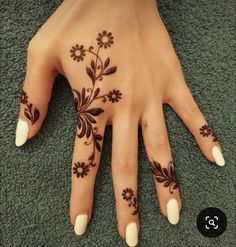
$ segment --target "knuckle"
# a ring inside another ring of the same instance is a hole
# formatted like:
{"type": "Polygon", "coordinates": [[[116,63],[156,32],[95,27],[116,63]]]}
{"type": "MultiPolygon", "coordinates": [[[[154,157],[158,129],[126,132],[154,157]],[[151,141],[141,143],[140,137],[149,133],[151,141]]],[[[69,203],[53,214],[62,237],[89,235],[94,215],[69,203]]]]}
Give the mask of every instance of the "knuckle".
{"type": "Polygon", "coordinates": [[[46,44],[42,42],[42,41],[38,36],[34,36],[30,41],[28,45],[27,50],[28,55],[33,56],[38,56],[47,54],[49,51],[49,49],[46,44]]]}
{"type": "Polygon", "coordinates": [[[137,165],[137,159],[133,157],[132,158],[128,157],[127,158],[119,159],[116,163],[115,161],[115,165],[121,172],[125,172],[134,171],[132,170],[136,169],[137,165]]]}
{"type": "Polygon", "coordinates": [[[157,136],[156,138],[152,138],[151,142],[150,144],[152,149],[155,150],[162,148],[167,148],[169,145],[168,139],[166,134],[162,133],[158,135],[155,136],[157,136]]]}
{"type": "Polygon", "coordinates": [[[199,116],[200,112],[198,105],[193,101],[195,100],[192,100],[188,102],[189,103],[185,105],[185,110],[183,112],[183,117],[181,118],[186,119],[190,119],[195,118],[199,116]]]}

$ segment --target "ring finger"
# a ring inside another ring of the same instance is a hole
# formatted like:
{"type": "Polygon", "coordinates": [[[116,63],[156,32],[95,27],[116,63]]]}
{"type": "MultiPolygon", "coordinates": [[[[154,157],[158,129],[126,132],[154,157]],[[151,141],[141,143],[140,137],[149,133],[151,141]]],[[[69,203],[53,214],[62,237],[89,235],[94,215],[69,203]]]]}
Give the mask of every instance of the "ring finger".
{"type": "Polygon", "coordinates": [[[139,220],[138,216],[137,195],[137,175],[138,171],[137,158],[138,134],[138,120],[133,117],[132,118],[129,113],[124,115],[113,119],[113,131],[112,154],[112,169],[113,183],[116,201],[116,207],[118,226],[119,233],[122,238],[126,239],[127,244],[130,246],[136,246],[138,242],[139,220]]]}

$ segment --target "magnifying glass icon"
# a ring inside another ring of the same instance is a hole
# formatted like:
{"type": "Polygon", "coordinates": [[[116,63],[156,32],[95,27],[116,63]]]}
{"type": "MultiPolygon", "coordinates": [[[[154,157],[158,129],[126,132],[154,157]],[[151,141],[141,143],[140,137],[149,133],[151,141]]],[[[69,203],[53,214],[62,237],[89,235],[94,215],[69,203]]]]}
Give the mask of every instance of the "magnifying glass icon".
{"type": "Polygon", "coordinates": [[[211,219],[208,221],[209,225],[215,226],[214,220],[212,219],[211,219]]]}

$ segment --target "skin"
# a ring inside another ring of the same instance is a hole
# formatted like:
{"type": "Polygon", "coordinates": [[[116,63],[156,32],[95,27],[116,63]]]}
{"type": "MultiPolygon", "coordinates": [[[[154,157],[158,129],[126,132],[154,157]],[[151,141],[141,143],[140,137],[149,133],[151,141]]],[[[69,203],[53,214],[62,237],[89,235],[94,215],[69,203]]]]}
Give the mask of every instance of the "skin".
{"type": "MultiPolygon", "coordinates": [[[[200,148],[207,159],[214,162],[211,150],[214,145],[220,147],[218,142],[212,142],[212,138],[204,138],[199,132],[199,128],[207,123],[204,117],[187,87],[179,61],[169,36],[158,12],[155,1],[151,0],[119,0],[109,4],[109,0],[92,1],[80,0],[68,0],[64,2],[39,30],[29,43],[28,54],[27,70],[23,88],[27,93],[30,101],[40,112],[39,118],[33,125],[24,115],[25,104],[21,104],[19,118],[27,122],[30,127],[28,140],[37,134],[46,115],[55,76],[60,73],[66,77],[72,89],[81,91],[83,87],[87,88],[91,86],[91,81],[86,72],[86,66],[91,62],[91,56],[86,58],[85,62],[75,62],[70,56],[70,50],[73,45],[78,44],[88,47],[92,45],[97,46],[96,38],[98,33],[104,30],[111,31],[114,38],[114,44],[101,52],[102,59],[110,58],[112,65],[117,65],[117,71],[97,84],[104,95],[114,88],[119,89],[123,98],[116,103],[106,103],[98,100],[92,105],[101,108],[105,111],[96,118],[99,133],[103,136],[106,125],[112,125],[113,130],[112,145],[112,174],[117,213],[118,231],[121,237],[125,239],[125,228],[131,222],[135,222],[139,225],[139,214],[131,215],[135,207],[128,207],[128,202],[122,196],[123,189],[132,188],[137,199],[137,183],[138,162],[137,158],[138,136],[138,125],[142,126],[143,137],[148,157],[151,162],[155,161],[161,164],[162,168],[167,168],[172,158],[163,112],[163,104],[169,104],[183,121],[194,137],[200,148]]],[[[72,182],[70,206],[70,214],[71,222],[73,225],[78,214],[87,214],[90,220],[92,212],[94,184],[101,154],[99,151],[94,159],[97,165],[91,169],[86,177],[78,179],[72,171],[72,182]]],[[[180,196],[179,187],[171,192],[154,178],[161,211],[167,217],[166,204],[170,199],[175,198],[178,202],[180,210],[182,206],[180,196]]],[[[72,165],[76,162],[87,162],[91,150],[83,144],[86,139],[80,139],[76,135],[72,165]]]]}

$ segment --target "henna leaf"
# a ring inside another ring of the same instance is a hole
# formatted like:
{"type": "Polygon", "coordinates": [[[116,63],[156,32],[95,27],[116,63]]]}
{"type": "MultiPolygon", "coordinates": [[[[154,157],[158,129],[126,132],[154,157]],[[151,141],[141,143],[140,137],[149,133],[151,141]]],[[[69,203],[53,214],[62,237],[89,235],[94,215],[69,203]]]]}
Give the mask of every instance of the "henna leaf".
{"type": "Polygon", "coordinates": [[[174,183],[173,189],[177,189],[178,185],[177,182],[175,185],[174,183]]]}
{"type": "Polygon", "coordinates": [[[91,116],[85,112],[84,114],[88,120],[92,123],[96,123],[96,120],[91,116]]]}
{"type": "Polygon", "coordinates": [[[171,186],[169,185],[173,182],[169,181],[164,183],[164,187],[166,187],[171,186]]]}
{"type": "Polygon", "coordinates": [[[86,111],[86,112],[94,116],[98,116],[99,115],[103,112],[105,111],[101,108],[92,108],[86,111]]]}
{"type": "Polygon", "coordinates": [[[100,92],[100,88],[97,88],[94,93],[94,98],[96,98],[96,97],[99,93],[100,92]]]}
{"type": "Polygon", "coordinates": [[[86,105],[88,103],[89,97],[90,96],[87,96],[84,101],[83,104],[84,105],[86,105]]]}
{"type": "Polygon", "coordinates": [[[81,121],[79,116],[77,114],[77,125],[80,130],[81,127],[81,121]]]}
{"type": "Polygon", "coordinates": [[[132,215],[136,215],[138,213],[138,209],[136,209],[132,214],[132,215]]]}
{"type": "Polygon", "coordinates": [[[28,119],[32,121],[31,115],[29,114],[27,109],[25,109],[24,114],[28,119]]]}
{"type": "Polygon", "coordinates": [[[110,61],[109,56],[105,61],[104,65],[104,69],[107,68],[108,64],[109,66],[110,61]]]}
{"type": "Polygon", "coordinates": [[[86,67],[86,71],[88,75],[91,79],[93,82],[94,84],[95,77],[93,71],[88,67],[86,67]]]}
{"type": "Polygon", "coordinates": [[[98,151],[101,152],[101,146],[99,142],[97,141],[95,140],[97,139],[94,139],[95,145],[98,151]]]}
{"type": "Polygon", "coordinates": [[[99,134],[95,134],[94,136],[96,140],[102,141],[101,140],[103,139],[101,135],[99,134]]]}
{"type": "Polygon", "coordinates": [[[92,130],[92,126],[90,122],[86,119],[85,119],[87,124],[86,133],[86,137],[89,138],[91,134],[92,130]]]}
{"type": "Polygon", "coordinates": [[[31,112],[32,107],[32,103],[28,103],[30,104],[27,104],[29,111],[31,112]]]}
{"type": "Polygon", "coordinates": [[[78,99],[76,98],[74,98],[74,104],[76,110],[78,106],[78,99]]]}
{"type": "Polygon", "coordinates": [[[111,67],[105,71],[104,75],[109,75],[115,73],[117,68],[116,66],[112,67],[111,67]]]}
{"type": "Polygon", "coordinates": [[[40,114],[37,108],[36,109],[35,107],[34,112],[32,123],[33,124],[37,121],[40,115],[40,114]]]}
{"type": "Polygon", "coordinates": [[[84,105],[85,97],[85,88],[82,88],[81,99],[82,97],[81,102],[82,100],[82,105],[84,105]]]}
{"type": "Polygon", "coordinates": [[[94,72],[95,70],[95,63],[93,59],[91,62],[91,67],[93,70],[94,72]]]}
{"type": "MultiPolygon", "coordinates": [[[[77,98],[78,105],[77,103],[77,108],[80,108],[81,102],[81,95],[79,91],[74,89],[73,91],[76,93],[78,100],[77,98]]],[[[76,98],[75,99],[76,101],[76,98]]]]}
{"type": "Polygon", "coordinates": [[[168,173],[168,172],[166,168],[162,168],[163,174],[163,176],[164,174],[167,178],[169,174],[168,173]]]}
{"type": "Polygon", "coordinates": [[[80,134],[77,134],[78,138],[81,138],[85,135],[86,131],[86,124],[83,118],[81,116],[80,120],[81,119],[82,130],[81,130],[80,134]]]}
{"type": "Polygon", "coordinates": [[[93,153],[89,156],[88,160],[94,160],[94,152],[91,152],[93,153]]]}

